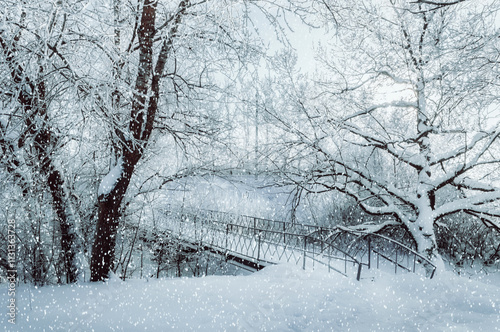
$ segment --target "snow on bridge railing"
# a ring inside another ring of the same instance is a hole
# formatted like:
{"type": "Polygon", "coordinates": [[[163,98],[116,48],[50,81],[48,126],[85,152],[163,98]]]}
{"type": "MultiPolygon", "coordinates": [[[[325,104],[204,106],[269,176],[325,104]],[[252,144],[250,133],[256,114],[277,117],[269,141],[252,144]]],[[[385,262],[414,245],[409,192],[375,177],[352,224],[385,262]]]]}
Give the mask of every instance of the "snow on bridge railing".
{"type": "Polygon", "coordinates": [[[400,271],[417,272],[417,266],[425,266],[426,276],[433,277],[436,267],[427,259],[411,248],[393,239],[379,234],[352,230],[345,227],[335,227],[331,228],[307,224],[293,223],[211,210],[178,208],[166,207],[162,212],[171,222],[165,226],[193,243],[197,243],[201,246],[210,246],[226,253],[236,254],[258,262],[277,263],[285,261],[301,264],[304,269],[315,264],[320,264],[344,275],[355,273],[358,280],[360,279],[362,267],[382,269],[392,265],[394,273],[400,271]]]}
{"type": "Polygon", "coordinates": [[[381,234],[349,229],[345,227],[335,227],[333,232],[329,235],[327,241],[334,243],[341,242],[348,242],[349,247],[348,252],[358,258],[362,264],[370,268],[376,265],[376,268],[380,268],[381,259],[393,265],[395,274],[400,270],[408,271],[413,273],[417,272],[417,267],[420,266],[424,267],[427,276],[432,279],[436,270],[436,266],[429,260],[413,249],[391,238],[381,234]],[[352,237],[352,241],[346,241],[347,234],[352,237]]]}

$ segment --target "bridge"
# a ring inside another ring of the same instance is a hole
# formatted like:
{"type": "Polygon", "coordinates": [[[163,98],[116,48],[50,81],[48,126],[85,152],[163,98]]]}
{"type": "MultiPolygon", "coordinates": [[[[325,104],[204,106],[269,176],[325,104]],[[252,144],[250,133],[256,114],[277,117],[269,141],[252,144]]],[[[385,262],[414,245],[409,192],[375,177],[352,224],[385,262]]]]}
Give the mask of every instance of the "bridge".
{"type": "Polygon", "coordinates": [[[301,266],[305,269],[323,268],[359,280],[363,278],[372,278],[371,270],[378,269],[395,273],[420,273],[432,279],[436,268],[430,261],[411,248],[395,240],[380,234],[352,230],[345,227],[325,227],[266,219],[217,211],[168,207],[160,211],[162,227],[178,239],[188,251],[205,251],[222,257],[230,263],[251,271],[259,270],[266,266],[283,262],[291,262],[301,266]]]}

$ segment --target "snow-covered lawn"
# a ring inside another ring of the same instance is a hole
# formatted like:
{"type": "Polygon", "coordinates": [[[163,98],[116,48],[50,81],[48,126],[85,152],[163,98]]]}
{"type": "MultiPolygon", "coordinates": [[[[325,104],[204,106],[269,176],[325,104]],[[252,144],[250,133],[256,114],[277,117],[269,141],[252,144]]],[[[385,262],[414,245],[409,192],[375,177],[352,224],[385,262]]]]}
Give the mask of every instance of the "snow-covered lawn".
{"type": "MultiPolygon", "coordinates": [[[[124,282],[114,279],[106,283],[86,283],[70,286],[51,286],[39,288],[20,286],[17,290],[18,315],[16,326],[9,324],[5,313],[0,319],[0,326],[7,326],[8,331],[144,331],[384,331],[500,331],[500,285],[494,281],[487,283],[456,276],[448,272],[442,273],[431,280],[423,279],[415,275],[382,275],[374,280],[357,281],[321,271],[304,271],[295,265],[283,264],[266,268],[259,272],[244,276],[212,276],[199,278],[132,280],[124,282]]],[[[3,308],[7,306],[7,292],[6,287],[2,290],[3,308]]]]}

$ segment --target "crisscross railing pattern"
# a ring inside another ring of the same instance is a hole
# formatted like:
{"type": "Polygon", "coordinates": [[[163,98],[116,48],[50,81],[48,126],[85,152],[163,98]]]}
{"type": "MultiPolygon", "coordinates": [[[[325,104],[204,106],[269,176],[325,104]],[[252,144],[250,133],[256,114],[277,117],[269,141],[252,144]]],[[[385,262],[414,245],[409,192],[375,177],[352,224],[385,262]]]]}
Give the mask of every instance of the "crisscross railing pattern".
{"type": "Polygon", "coordinates": [[[383,235],[360,231],[356,231],[343,227],[331,228],[273,220],[209,210],[177,209],[168,207],[162,211],[163,226],[175,235],[194,246],[222,253],[262,266],[283,262],[291,262],[302,265],[304,269],[322,265],[344,275],[355,275],[359,281],[363,267],[397,271],[418,272],[423,271],[432,279],[436,268],[430,261],[411,248],[383,235]]]}

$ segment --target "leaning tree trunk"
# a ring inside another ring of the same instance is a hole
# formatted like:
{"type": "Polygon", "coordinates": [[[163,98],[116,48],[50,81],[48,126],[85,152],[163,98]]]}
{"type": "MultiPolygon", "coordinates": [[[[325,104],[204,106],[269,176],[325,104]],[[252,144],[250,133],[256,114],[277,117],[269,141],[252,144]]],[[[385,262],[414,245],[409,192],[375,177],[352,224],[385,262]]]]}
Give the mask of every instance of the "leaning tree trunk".
{"type": "Polygon", "coordinates": [[[64,193],[65,193],[63,185],[64,183],[60,172],[52,165],[52,159],[48,158],[42,163],[42,169],[46,176],[49,188],[52,198],[53,208],[56,214],[61,233],[60,244],[62,253],[62,257],[66,278],[66,283],[73,283],[77,281],[78,273],[79,270],[77,265],[76,254],[78,250],[76,231],[76,226],[73,219],[69,214],[68,209],[65,203],[67,201],[64,193]]]}
{"type": "MultiPolygon", "coordinates": [[[[65,193],[63,177],[54,164],[54,160],[51,151],[56,143],[54,134],[50,128],[47,111],[45,82],[42,80],[35,85],[34,94],[31,98],[31,103],[24,99],[22,93],[19,98],[24,106],[27,114],[32,114],[27,116],[25,121],[28,129],[27,133],[32,137],[33,141],[34,154],[37,161],[40,172],[48,187],[52,200],[52,204],[60,230],[60,238],[61,254],[67,283],[73,283],[77,281],[78,273],[78,268],[76,260],[77,247],[76,226],[72,217],[66,204],[67,201],[65,193]]],[[[40,74],[43,74],[43,69],[40,67],[40,74]]]]}
{"type": "MultiPolygon", "coordinates": [[[[76,260],[77,246],[76,226],[72,217],[66,204],[67,201],[65,193],[63,176],[55,166],[50,151],[52,148],[54,134],[49,128],[45,105],[42,100],[38,100],[40,104],[34,106],[39,109],[36,113],[38,119],[33,119],[28,117],[26,122],[33,139],[34,154],[37,161],[40,173],[47,185],[52,199],[52,206],[56,216],[57,223],[60,229],[60,236],[61,258],[62,259],[67,283],[73,283],[77,281],[78,272],[78,268],[76,260]],[[38,121],[42,123],[41,129],[34,123],[38,121]]],[[[44,95],[44,88],[43,84],[38,84],[39,92],[44,95]]]]}
{"type": "MultiPolygon", "coordinates": [[[[52,205],[61,234],[60,244],[65,275],[67,283],[77,282],[78,269],[75,258],[77,249],[76,227],[67,207],[65,193],[63,176],[55,166],[52,151],[55,145],[56,136],[51,129],[47,112],[48,107],[47,102],[46,83],[44,79],[39,80],[35,83],[29,78],[24,67],[15,61],[17,43],[20,39],[20,33],[14,37],[13,41],[10,45],[0,36],[0,46],[2,47],[6,62],[10,65],[10,74],[14,82],[22,86],[16,98],[23,110],[25,130],[19,138],[17,144],[19,148],[23,148],[32,156],[34,161],[31,165],[35,173],[39,173],[42,180],[47,187],[52,199],[52,205]],[[29,140],[31,144],[25,144],[29,140]]],[[[21,184],[26,184],[26,179],[16,172],[20,164],[14,154],[12,164],[8,170],[13,172],[15,178],[21,180],[21,184]]],[[[13,153],[15,148],[2,142],[2,150],[13,153]]],[[[45,76],[44,67],[39,66],[38,73],[41,78],[45,76]]],[[[28,195],[28,188],[23,185],[23,194],[28,195]]]]}

